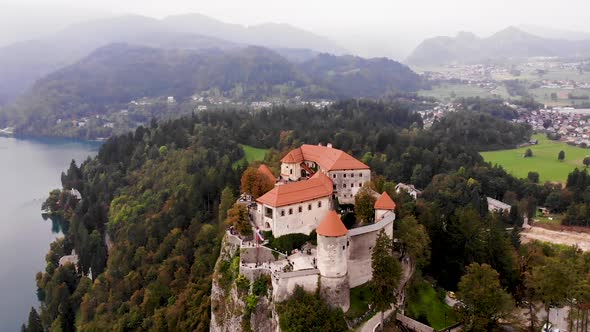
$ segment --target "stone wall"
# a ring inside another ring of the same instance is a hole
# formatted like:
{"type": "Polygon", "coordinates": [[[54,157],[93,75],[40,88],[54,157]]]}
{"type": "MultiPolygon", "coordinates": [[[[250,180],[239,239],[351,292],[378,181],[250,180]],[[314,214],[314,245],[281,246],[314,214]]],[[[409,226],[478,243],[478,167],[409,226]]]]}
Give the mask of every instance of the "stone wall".
{"type": "Polygon", "coordinates": [[[403,325],[410,330],[417,332],[434,332],[433,328],[429,326],[412,319],[408,317],[398,313],[396,317],[399,322],[403,325]]]}
{"type": "Polygon", "coordinates": [[[297,285],[302,286],[305,291],[314,293],[318,286],[319,270],[315,269],[311,269],[309,270],[303,270],[292,272],[277,273],[272,277],[273,293],[273,301],[280,302],[287,300],[294,291],[297,285]]]}
{"type": "Polygon", "coordinates": [[[350,289],[347,276],[336,278],[330,278],[321,276],[320,285],[321,285],[320,294],[323,299],[328,303],[333,306],[337,306],[341,308],[344,312],[348,311],[350,304],[350,289]]]}
{"type": "Polygon", "coordinates": [[[276,260],[271,249],[263,246],[259,246],[261,247],[241,248],[240,252],[240,256],[241,262],[248,263],[265,263],[272,262],[276,261],[276,260]]]}
{"type": "Polygon", "coordinates": [[[335,277],[344,277],[347,273],[347,246],[349,241],[346,236],[336,237],[326,237],[318,234],[317,243],[317,266],[322,276],[337,278],[335,277]]]}
{"type": "Polygon", "coordinates": [[[374,224],[349,230],[348,237],[349,235],[348,260],[348,274],[350,287],[353,288],[363,284],[371,280],[372,276],[371,258],[372,250],[379,232],[384,229],[389,237],[393,237],[393,225],[395,218],[395,214],[391,213],[380,221],[374,224]]]}

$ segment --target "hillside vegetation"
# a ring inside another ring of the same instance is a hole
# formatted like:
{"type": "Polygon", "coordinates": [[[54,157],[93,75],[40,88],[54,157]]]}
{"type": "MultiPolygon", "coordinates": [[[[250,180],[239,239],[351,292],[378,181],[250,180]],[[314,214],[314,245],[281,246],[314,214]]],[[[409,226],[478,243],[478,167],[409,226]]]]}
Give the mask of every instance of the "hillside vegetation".
{"type": "MultiPolygon", "coordinates": [[[[383,96],[389,93],[413,91],[419,88],[420,78],[407,67],[394,61],[383,59],[365,59],[349,56],[338,57],[322,54],[302,63],[292,63],[277,53],[261,47],[251,47],[230,51],[212,51],[171,50],[121,44],[113,44],[100,49],[75,64],[55,72],[38,81],[26,94],[0,113],[0,125],[16,125],[18,135],[76,135],[93,138],[102,133],[89,133],[87,128],[63,129],[66,123],[86,117],[95,118],[130,108],[131,100],[139,100],[145,97],[152,98],[174,96],[178,105],[146,105],[158,117],[173,117],[177,113],[190,114],[196,107],[183,103],[196,93],[207,91],[218,97],[229,97],[243,102],[264,100],[271,97],[338,98],[383,96]]],[[[142,117],[132,118],[128,121],[148,123],[150,112],[142,117]]]]}

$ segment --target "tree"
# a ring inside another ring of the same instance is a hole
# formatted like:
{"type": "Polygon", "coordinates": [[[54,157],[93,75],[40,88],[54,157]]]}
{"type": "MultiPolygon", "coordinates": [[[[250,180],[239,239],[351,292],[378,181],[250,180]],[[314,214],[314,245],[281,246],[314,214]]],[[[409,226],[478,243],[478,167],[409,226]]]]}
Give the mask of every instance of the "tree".
{"type": "Polygon", "coordinates": [[[383,329],[383,319],[384,311],[390,308],[391,304],[395,302],[395,295],[401,276],[401,267],[398,261],[393,255],[393,243],[391,238],[386,234],[384,230],[381,230],[377,237],[375,245],[372,252],[372,279],[370,282],[370,287],[373,295],[372,300],[373,307],[377,310],[381,312],[381,326],[383,329]]]}
{"type": "Polygon", "coordinates": [[[400,220],[398,224],[397,237],[402,247],[402,253],[411,257],[412,261],[417,263],[419,266],[427,263],[430,257],[430,239],[425,227],[421,224],[420,225],[414,216],[410,215],[400,220]]]}
{"type": "Polygon", "coordinates": [[[218,210],[218,219],[220,223],[226,220],[228,212],[228,211],[232,205],[236,200],[236,198],[234,197],[232,189],[228,186],[226,186],[222,192],[221,195],[220,202],[218,210]]]}
{"type": "Polygon", "coordinates": [[[558,159],[559,161],[563,161],[565,158],[565,153],[562,149],[558,154],[558,159]]]}
{"type": "Polygon", "coordinates": [[[514,306],[513,300],[510,295],[501,286],[499,280],[499,275],[491,266],[484,264],[473,263],[467,267],[467,272],[461,279],[458,285],[457,297],[460,301],[456,308],[460,316],[465,320],[466,330],[477,331],[488,331],[499,322],[498,320],[508,318],[514,306]]]}
{"type": "Polygon", "coordinates": [[[355,213],[358,219],[359,219],[364,223],[369,223],[374,221],[374,205],[377,199],[373,196],[373,192],[370,187],[369,183],[365,183],[361,189],[360,189],[355,197],[355,213]]]}
{"type": "Polygon", "coordinates": [[[257,198],[274,188],[274,183],[267,177],[261,172],[257,169],[253,167],[249,167],[243,174],[241,180],[241,191],[251,195],[255,198],[257,198]]]}
{"type": "Polygon", "coordinates": [[[547,315],[545,323],[549,323],[549,312],[552,305],[560,305],[565,301],[573,290],[573,287],[576,283],[576,277],[573,266],[571,264],[571,259],[562,259],[558,257],[547,258],[544,263],[533,267],[531,272],[527,277],[526,283],[528,288],[532,290],[534,299],[540,301],[544,304],[547,315]]]}
{"type": "Polygon", "coordinates": [[[26,332],[43,332],[44,330],[43,328],[41,319],[38,314],[35,308],[32,307],[28,318],[28,324],[26,328],[26,332]]]}
{"type": "Polygon", "coordinates": [[[539,183],[539,179],[540,177],[538,172],[528,172],[528,173],[527,177],[530,182],[535,183],[539,183]]]}
{"type": "Polygon", "coordinates": [[[231,209],[228,210],[228,216],[226,222],[229,225],[235,227],[238,233],[244,236],[250,235],[252,231],[251,226],[249,220],[248,212],[245,206],[235,202],[231,209]]]}
{"type": "Polygon", "coordinates": [[[524,157],[526,158],[533,157],[533,153],[531,149],[529,147],[525,152],[524,157]]]}
{"type": "Polygon", "coordinates": [[[583,160],[583,164],[587,167],[590,166],[590,155],[589,157],[585,157],[583,160]]]}

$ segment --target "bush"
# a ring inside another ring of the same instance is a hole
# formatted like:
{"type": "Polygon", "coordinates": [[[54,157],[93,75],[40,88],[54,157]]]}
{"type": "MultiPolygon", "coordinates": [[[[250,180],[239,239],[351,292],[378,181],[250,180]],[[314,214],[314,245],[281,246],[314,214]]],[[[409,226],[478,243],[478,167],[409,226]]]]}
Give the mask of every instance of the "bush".
{"type": "Polygon", "coordinates": [[[278,250],[278,251],[290,253],[292,250],[301,248],[306,242],[310,242],[315,245],[317,242],[317,234],[314,230],[309,236],[304,234],[298,233],[290,234],[286,235],[276,238],[272,237],[272,235],[268,237],[269,243],[269,247],[278,250]]]}
{"type": "Polygon", "coordinates": [[[268,291],[268,285],[269,285],[271,281],[269,276],[263,275],[255,280],[253,284],[253,288],[252,291],[254,295],[259,296],[266,296],[268,291]]]}

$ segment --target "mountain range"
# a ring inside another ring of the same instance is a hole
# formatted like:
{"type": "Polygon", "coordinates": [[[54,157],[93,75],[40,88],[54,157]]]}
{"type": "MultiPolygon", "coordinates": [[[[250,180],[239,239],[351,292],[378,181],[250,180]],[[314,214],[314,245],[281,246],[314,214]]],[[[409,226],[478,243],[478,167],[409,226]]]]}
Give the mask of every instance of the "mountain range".
{"type": "Polygon", "coordinates": [[[293,60],[304,61],[320,52],[327,52],[339,54],[345,52],[342,48],[326,38],[314,34],[285,24],[265,24],[248,27],[226,23],[198,14],[172,16],[161,20],[140,16],[125,16],[96,20],[75,24],[44,38],[15,43],[0,47],[0,105],[12,101],[30,87],[35,81],[56,70],[74,63],[98,48],[113,43],[123,43],[167,49],[210,49],[215,48],[224,50],[254,45],[277,49],[279,53],[293,60]]]}
{"type": "Polygon", "coordinates": [[[254,46],[239,48],[197,50],[157,48],[119,43],[115,43],[100,48],[73,64],[55,71],[38,80],[29,90],[0,112],[0,125],[16,126],[20,133],[30,135],[43,133],[62,119],[77,119],[88,116],[103,115],[125,108],[130,101],[146,97],[151,98],[174,96],[181,104],[197,93],[209,91],[242,101],[258,101],[270,97],[282,97],[327,98],[334,99],[358,97],[378,97],[394,92],[408,92],[418,90],[421,85],[420,77],[403,64],[384,58],[366,59],[350,55],[338,56],[322,53],[304,61],[292,61],[270,49],[254,46]]]}
{"type": "Polygon", "coordinates": [[[481,38],[470,32],[460,32],[454,37],[436,37],[425,40],[419,45],[406,60],[406,63],[419,66],[458,63],[472,63],[491,62],[540,56],[573,57],[579,57],[590,56],[590,40],[575,40],[546,38],[537,36],[515,27],[510,27],[485,38],[481,38]]]}

